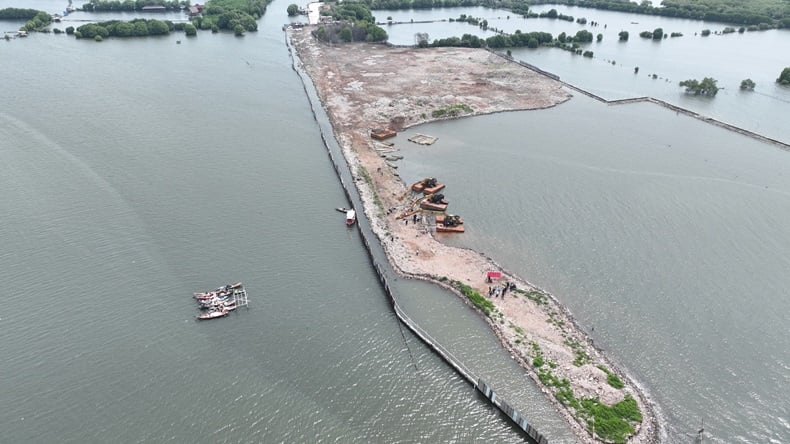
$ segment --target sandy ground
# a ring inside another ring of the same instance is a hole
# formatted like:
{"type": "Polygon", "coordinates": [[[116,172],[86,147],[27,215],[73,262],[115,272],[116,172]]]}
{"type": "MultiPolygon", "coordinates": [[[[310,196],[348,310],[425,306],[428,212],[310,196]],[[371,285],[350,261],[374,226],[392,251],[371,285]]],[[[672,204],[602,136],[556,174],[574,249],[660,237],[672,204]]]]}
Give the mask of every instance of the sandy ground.
{"type": "Polygon", "coordinates": [[[512,110],[547,108],[569,100],[571,96],[560,83],[485,50],[464,48],[435,48],[419,50],[360,43],[327,46],[313,39],[308,28],[288,30],[291,42],[315,86],[333,124],[334,130],[365,203],[365,210],[394,267],[405,275],[435,280],[444,277],[465,283],[488,297],[490,287],[502,286],[505,281],[514,282],[520,291],[535,292],[530,299],[522,293],[510,291],[505,297],[490,297],[498,312],[486,319],[503,344],[522,365],[573,428],[580,443],[597,442],[570,408],[556,400],[553,389],[541,383],[532,364],[536,354],[533,344],[539,345],[544,361],[557,364],[551,371],[560,378],[567,378],[577,399],[596,396],[606,403],[616,403],[630,393],[640,405],[644,417],[630,443],[652,443],[658,441],[657,423],[651,403],[627,376],[605,359],[574,321],[570,313],[555,299],[520,278],[507,273],[500,282],[486,283],[485,271],[502,269],[492,260],[472,250],[449,247],[436,240],[446,233],[434,233],[432,216],[420,213],[416,225],[409,216],[408,223],[396,217],[413,208],[411,204],[416,197],[385,159],[386,145],[370,139],[369,130],[388,127],[397,130],[434,120],[431,111],[461,103],[471,107],[473,115],[512,110]],[[626,383],[626,388],[618,390],[607,384],[607,375],[598,365],[611,369],[626,383]],[[589,356],[581,367],[572,363],[582,352],[589,356]]]}

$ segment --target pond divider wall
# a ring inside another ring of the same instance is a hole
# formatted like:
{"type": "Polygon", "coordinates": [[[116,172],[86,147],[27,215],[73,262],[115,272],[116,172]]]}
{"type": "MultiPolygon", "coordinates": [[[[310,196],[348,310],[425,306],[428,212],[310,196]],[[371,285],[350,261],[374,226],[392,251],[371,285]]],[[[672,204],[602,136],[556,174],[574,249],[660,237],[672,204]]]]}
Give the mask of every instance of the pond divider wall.
{"type": "MultiPolygon", "coordinates": [[[[458,359],[433,338],[403,311],[397,302],[395,293],[388,282],[398,276],[389,263],[383,247],[377,240],[364,211],[357,211],[357,226],[373,267],[397,317],[416,336],[453,368],[456,372],[470,383],[497,409],[531,440],[538,444],[548,444],[548,439],[531,426],[523,415],[497,395],[495,391],[482,379],[475,375],[458,359]]],[[[333,128],[310,77],[303,68],[301,61],[291,45],[287,27],[284,25],[286,44],[291,55],[293,68],[300,77],[315,119],[319,125],[320,133],[331,162],[339,178],[345,195],[353,208],[364,208],[359,192],[353,183],[354,179],[340,147],[335,137],[333,128]]]]}
{"type": "Polygon", "coordinates": [[[608,105],[622,105],[640,102],[650,102],[674,111],[702,121],[743,135],[760,141],[774,145],[785,151],[790,151],[790,144],[754,132],[710,117],[705,116],[690,110],[653,97],[641,97],[611,100],[606,99],[569,83],[562,81],[558,75],[543,70],[529,63],[515,59],[511,56],[496,51],[489,48],[484,48],[488,51],[538,73],[558,81],[568,88],[608,105]]]}

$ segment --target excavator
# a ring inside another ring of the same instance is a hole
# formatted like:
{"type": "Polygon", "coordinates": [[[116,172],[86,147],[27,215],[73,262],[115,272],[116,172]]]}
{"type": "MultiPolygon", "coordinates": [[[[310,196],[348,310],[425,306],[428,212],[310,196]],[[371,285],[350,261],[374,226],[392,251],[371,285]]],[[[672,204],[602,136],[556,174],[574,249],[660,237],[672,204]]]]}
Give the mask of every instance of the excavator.
{"type": "Polygon", "coordinates": [[[450,227],[461,225],[463,222],[460,216],[456,215],[445,215],[442,222],[445,226],[450,227]]]}
{"type": "Polygon", "coordinates": [[[445,184],[439,184],[436,178],[424,178],[419,181],[415,183],[411,186],[411,190],[417,192],[423,192],[424,194],[428,194],[435,193],[445,188],[445,184]]]}

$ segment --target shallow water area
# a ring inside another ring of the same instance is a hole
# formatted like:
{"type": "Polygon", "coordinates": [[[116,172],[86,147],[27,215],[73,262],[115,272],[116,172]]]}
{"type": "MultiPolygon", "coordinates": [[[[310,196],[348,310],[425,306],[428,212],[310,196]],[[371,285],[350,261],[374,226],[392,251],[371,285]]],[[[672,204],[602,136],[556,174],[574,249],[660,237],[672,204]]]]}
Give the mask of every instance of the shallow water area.
{"type": "Polygon", "coordinates": [[[525,19],[506,10],[477,7],[442,8],[413,10],[377,10],[372,12],[380,23],[390,16],[403,24],[384,26],[393,44],[414,45],[416,33],[426,33],[430,41],[469,34],[485,38],[493,36],[494,29],[508,33],[521,32],[549,32],[555,39],[562,33],[573,37],[578,31],[587,30],[596,36],[600,33],[603,40],[580,44],[580,48],[595,53],[592,59],[555,48],[501,48],[503,53],[510,49],[513,57],[557,75],[564,81],[609,100],[649,96],[790,144],[790,128],[780,116],[785,115],[790,104],[790,87],[777,85],[775,81],[789,61],[776,55],[790,45],[790,31],[784,29],[715,35],[729,25],[704,21],[640,15],[559,5],[539,5],[530,8],[538,13],[556,9],[559,13],[589,20],[587,24],[542,18],[525,19]],[[702,79],[713,77],[721,89],[714,98],[687,95],[677,83],[687,79],[702,79]],[[656,41],[639,37],[639,32],[661,28],[665,33],[680,32],[683,36],[656,41]],[[489,26],[488,30],[463,22],[448,22],[463,14],[486,20],[489,26]],[[741,91],[740,82],[748,77],[757,83],[755,91],[741,91]],[[629,41],[621,42],[618,34],[622,31],[629,32],[629,41]],[[699,35],[704,28],[713,33],[706,38],[699,35]],[[440,21],[436,23],[410,23],[414,21],[440,21]]]}

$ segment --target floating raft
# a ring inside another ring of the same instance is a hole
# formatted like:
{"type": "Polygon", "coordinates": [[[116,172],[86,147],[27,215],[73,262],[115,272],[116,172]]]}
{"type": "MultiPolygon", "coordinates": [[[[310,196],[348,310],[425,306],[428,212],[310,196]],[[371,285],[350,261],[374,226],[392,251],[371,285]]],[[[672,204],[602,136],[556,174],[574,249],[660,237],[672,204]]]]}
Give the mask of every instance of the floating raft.
{"type": "Polygon", "coordinates": [[[439,139],[437,137],[421,134],[417,134],[408,139],[408,140],[415,143],[422,145],[431,145],[439,139]]]}

